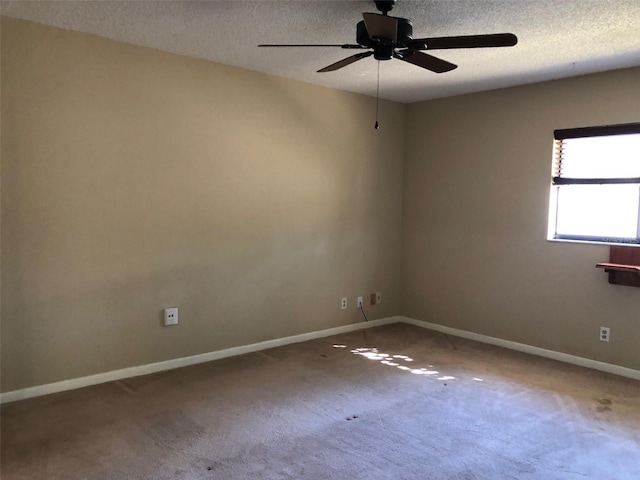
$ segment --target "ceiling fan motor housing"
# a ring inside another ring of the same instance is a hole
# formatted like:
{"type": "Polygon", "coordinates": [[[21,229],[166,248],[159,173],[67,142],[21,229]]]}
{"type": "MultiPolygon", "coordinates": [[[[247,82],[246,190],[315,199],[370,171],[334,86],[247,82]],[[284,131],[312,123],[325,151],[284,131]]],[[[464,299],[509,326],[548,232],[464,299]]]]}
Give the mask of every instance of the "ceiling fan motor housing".
{"type": "Polygon", "coordinates": [[[392,17],[397,19],[397,42],[393,43],[392,39],[376,38],[374,39],[370,38],[364,21],[358,22],[357,27],[356,41],[360,45],[374,49],[374,58],[378,60],[388,60],[392,58],[395,47],[396,48],[405,46],[406,42],[412,40],[413,30],[411,21],[407,19],[396,17],[392,17]]]}

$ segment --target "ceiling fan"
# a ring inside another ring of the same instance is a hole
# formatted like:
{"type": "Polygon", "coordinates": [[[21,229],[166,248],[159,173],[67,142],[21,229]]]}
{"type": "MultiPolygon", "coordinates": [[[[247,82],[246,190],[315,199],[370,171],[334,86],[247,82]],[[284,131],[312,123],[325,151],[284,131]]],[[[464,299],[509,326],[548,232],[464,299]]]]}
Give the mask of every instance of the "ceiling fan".
{"type": "Polygon", "coordinates": [[[413,39],[413,26],[410,20],[403,18],[389,16],[388,12],[395,6],[397,0],[373,0],[377,8],[381,13],[363,13],[363,20],[358,22],[356,30],[356,44],[262,44],[258,47],[338,47],[344,49],[352,49],[367,50],[350,56],[319,70],[319,73],[334,71],[373,55],[376,60],[388,60],[395,58],[437,73],[445,73],[458,67],[454,64],[423,52],[425,50],[457,49],[468,48],[503,47],[517,45],[517,37],[511,33],[422,38],[413,39]]]}

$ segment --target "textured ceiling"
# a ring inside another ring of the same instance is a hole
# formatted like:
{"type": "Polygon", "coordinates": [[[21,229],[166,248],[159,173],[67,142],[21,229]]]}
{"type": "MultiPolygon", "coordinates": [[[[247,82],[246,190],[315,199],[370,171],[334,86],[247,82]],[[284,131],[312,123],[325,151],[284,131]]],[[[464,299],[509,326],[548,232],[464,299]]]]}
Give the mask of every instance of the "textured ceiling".
{"type": "MultiPolygon", "coordinates": [[[[315,73],[319,69],[355,53],[337,48],[264,49],[256,47],[260,43],[355,43],[355,27],[363,12],[377,12],[373,2],[364,0],[348,1],[277,0],[243,1],[47,1],[43,2],[2,0],[2,14],[69,29],[86,32],[117,40],[299,80],[323,86],[371,95],[376,93],[377,62],[371,57],[334,72],[315,73]]],[[[460,66],[449,73],[436,74],[398,60],[380,62],[380,97],[405,103],[640,65],[640,0],[399,0],[391,15],[409,18],[414,24],[414,37],[422,37],[512,32],[518,36],[519,42],[516,47],[463,50],[444,50],[429,52],[460,66]]]]}

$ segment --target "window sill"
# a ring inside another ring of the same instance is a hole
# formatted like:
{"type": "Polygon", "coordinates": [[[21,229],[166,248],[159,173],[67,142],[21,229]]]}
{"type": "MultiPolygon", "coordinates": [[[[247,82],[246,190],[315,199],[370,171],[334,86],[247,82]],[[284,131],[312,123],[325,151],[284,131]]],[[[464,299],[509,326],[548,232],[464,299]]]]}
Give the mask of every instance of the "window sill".
{"type": "Polygon", "coordinates": [[[592,245],[596,245],[612,247],[619,247],[640,248],[640,243],[620,242],[615,242],[605,241],[590,239],[581,239],[563,238],[547,237],[547,241],[552,242],[574,244],[592,245]]]}

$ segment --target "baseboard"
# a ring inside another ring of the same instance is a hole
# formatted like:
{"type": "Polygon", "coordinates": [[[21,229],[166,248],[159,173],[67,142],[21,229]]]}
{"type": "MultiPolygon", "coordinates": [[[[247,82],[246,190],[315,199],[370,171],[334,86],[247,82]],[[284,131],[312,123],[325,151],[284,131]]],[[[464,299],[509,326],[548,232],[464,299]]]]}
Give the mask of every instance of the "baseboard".
{"type": "Polygon", "coordinates": [[[571,364],[593,369],[633,379],[640,380],[640,371],[616,365],[545,349],[524,344],[493,337],[432,323],[422,321],[406,317],[397,317],[401,322],[444,333],[506,348],[571,364]]]}
{"type": "Polygon", "coordinates": [[[388,324],[401,322],[401,317],[388,317],[386,318],[353,324],[261,342],[202,354],[132,367],[36,386],[4,393],[0,393],[0,404],[66,391],[132,377],[140,376],[192,365],[263,350],[276,347],[335,335],[388,324]]]}
{"type": "Polygon", "coordinates": [[[567,363],[597,370],[633,379],[640,380],[640,371],[620,366],[532,346],[463,330],[401,316],[395,316],[353,324],[246,345],[196,355],[106,372],[8,392],[0,393],[0,405],[11,402],[128,378],[145,375],[263,350],[276,347],[388,324],[401,322],[428,329],[461,337],[567,363]]]}

